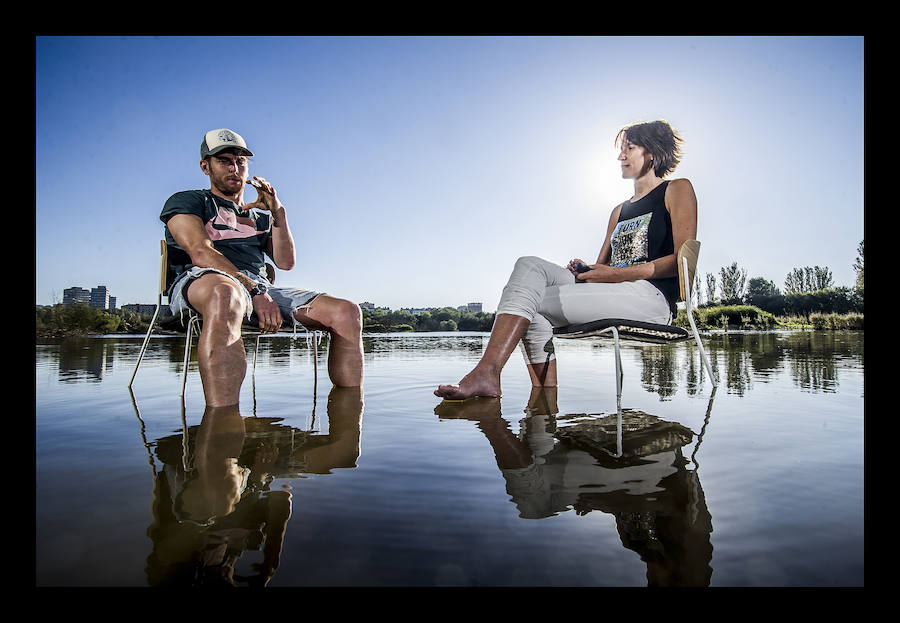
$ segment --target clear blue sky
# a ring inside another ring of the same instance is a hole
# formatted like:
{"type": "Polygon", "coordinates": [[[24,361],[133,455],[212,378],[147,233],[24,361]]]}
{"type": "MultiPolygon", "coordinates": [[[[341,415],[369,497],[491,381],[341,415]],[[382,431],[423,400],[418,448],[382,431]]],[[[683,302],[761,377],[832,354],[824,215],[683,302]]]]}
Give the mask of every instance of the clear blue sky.
{"type": "Polygon", "coordinates": [[[492,312],[516,257],[534,254],[564,264],[573,257],[596,259],[611,209],[632,194],[632,182],[621,179],[613,140],[619,128],[636,121],[667,118],[686,138],[683,161],[672,177],[689,177],[699,198],[700,274],[737,262],[753,277],[765,277],[781,288],[791,268],[817,265],[831,268],[836,285],[853,285],[857,245],[863,238],[863,37],[559,37],[37,37],[36,48],[36,304],[60,301],[65,287],[107,285],[119,304],[155,302],[160,207],[175,191],[209,187],[199,167],[199,145],[206,130],[227,127],[242,134],[255,154],[250,173],[270,179],[286,206],[297,244],[297,267],[279,274],[280,282],[392,308],[454,306],[477,300],[492,312]]]}

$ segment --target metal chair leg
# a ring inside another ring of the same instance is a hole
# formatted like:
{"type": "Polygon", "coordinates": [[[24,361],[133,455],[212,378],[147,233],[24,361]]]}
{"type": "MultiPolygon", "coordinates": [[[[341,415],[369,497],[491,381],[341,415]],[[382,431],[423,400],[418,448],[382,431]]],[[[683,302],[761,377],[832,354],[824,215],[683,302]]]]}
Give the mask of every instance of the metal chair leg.
{"type": "Polygon", "coordinates": [[[317,368],[318,360],[317,362],[318,346],[318,338],[319,334],[318,330],[313,332],[314,360],[314,392],[315,390],[315,385],[317,385],[317,368]]]}
{"type": "Polygon", "coordinates": [[[263,334],[259,333],[256,338],[256,342],[253,361],[252,376],[255,382],[255,372],[257,363],[259,348],[260,340],[263,334]]]}
{"type": "Polygon", "coordinates": [[[182,380],[181,397],[184,397],[189,364],[193,331],[196,324],[199,324],[199,318],[196,316],[192,316],[188,323],[186,334],[184,359],[183,364],[183,373],[182,380]]]}
{"type": "Polygon", "coordinates": [[[619,336],[618,331],[615,327],[611,327],[614,339],[615,351],[616,384],[617,390],[617,402],[620,407],[621,401],[623,375],[623,371],[621,361],[619,336]]]}
{"type": "MultiPolygon", "coordinates": [[[[705,368],[710,377],[714,390],[718,385],[718,380],[715,376],[712,370],[709,358],[702,344],[692,313],[692,307],[690,299],[692,294],[689,288],[685,302],[686,314],[690,323],[694,337],[700,351],[702,364],[705,368]]],[[[689,274],[688,269],[688,263],[687,258],[683,258],[683,261],[685,274],[689,274]]]]}
{"type": "Polygon", "coordinates": [[[617,452],[615,458],[621,457],[623,452],[622,416],[621,399],[622,393],[623,373],[621,361],[619,337],[618,331],[615,327],[611,327],[614,339],[616,372],[617,404],[617,452]]]}
{"type": "Polygon", "coordinates": [[[162,300],[162,296],[161,293],[158,297],[158,302],[156,308],[146,335],[143,341],[136,364],[129,382],[128,387],[131,388],[145,352],[154,326],[160,311],[162,300]]]}

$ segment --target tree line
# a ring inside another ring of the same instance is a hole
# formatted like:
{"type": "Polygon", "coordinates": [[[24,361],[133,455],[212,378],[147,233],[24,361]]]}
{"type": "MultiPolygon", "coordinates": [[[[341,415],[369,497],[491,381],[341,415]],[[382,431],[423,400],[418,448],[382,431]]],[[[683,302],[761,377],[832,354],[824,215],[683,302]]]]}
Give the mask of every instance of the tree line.
{"type": "Polygon", "coordinates": [[[864,240],[857,247],[857,257],[853,265],[857,280],[853,287],[834,287],[832,271],[828,267],[810,266],[794,268],[785,277],[782,290],[773,282],[762,277],[747,278],[747,271],[739,266],[737,262],[720,269],[718,274],[707,272],[703,281],[698,273],[695,277],[695,302],[698,307],[737,305],[743,304],[753,306],[777,316],[802,316],[808,318],[815,313],[832,313],[836,314],[863,313],[864,301],[864,240]]]}
{"type": "Polygon", "coordinates": [[[56,304],[52,306],[36,309],[35,323],[37,336],[46,337],[64,337],[73,335],[122,333],[126,334],[146,332],[149,326],[149,316],[121,309],[106,310],[93,308],[82,304],[70,305],[56,304]]]}
{"type": "MultiPolygon", "coordinates": [[[[864,240],[859,243],[853,268],[857,276],[853,287],[834,287],[831,269],[817,266],[794,268],[785,277],[782,291],[771,281],[762,277],[747,278],[747,271],[734,262],[715,273],[706,273],[703,279],[697,272],[693,289],[695,306],[702,312],[714,307],[751,306],[774,316],[795,316],[810,319],[813,315],[834,314],[862,314],[864,306],[864,240]]],[[[57,305],[36,309],[36,334],[43,337],[60,337],[80,334],[145,333],[149,325],[149,316],[123,310],[102,310],[83,305],[57,305]]],[[[404,310],[362,309],[364,330],[368,332],[398,332],[469,331],[490,332],[496,314],[443,307],[416,314],[404,310]]],[[[164,308],[160,323],[165,328],[168,317],[164,308]]],[[[745,314],[739,308],[736,313],[745,314]]]]}
{"type": "Polygon", "coordinates": [[[384,332],[407,331],[423,332],[440,331],[490,331],[493,325],[494,313],[476,312],[465,310],[460,310],[450,307],[432,309],[418,314],[402,310],[378,309],[362,309],[364,330],[368,332],[384,332]]]}

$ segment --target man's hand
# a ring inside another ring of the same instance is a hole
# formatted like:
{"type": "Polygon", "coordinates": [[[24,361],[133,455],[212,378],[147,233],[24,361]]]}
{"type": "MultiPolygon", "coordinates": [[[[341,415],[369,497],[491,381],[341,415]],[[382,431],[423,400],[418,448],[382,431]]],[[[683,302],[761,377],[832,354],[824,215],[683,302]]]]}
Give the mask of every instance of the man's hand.
{"type": "Polygon", "coordinates": [[[280,329],[282,322],[282,317],[280,309],[268,293],[263,293],[252,296],[253,307],[257,317],[260,330],[264,333],[275,333],[280,329]]]}
{"type": "Polygon", "coordinates": [[[278,210],[283,210],[283,207],[273,186],[263,178],[256,176],[247,179],[247,183],[257,190],[257,200],[244,206],[244,209],[256,208],[270,211],[274,213],[278,210]]]}

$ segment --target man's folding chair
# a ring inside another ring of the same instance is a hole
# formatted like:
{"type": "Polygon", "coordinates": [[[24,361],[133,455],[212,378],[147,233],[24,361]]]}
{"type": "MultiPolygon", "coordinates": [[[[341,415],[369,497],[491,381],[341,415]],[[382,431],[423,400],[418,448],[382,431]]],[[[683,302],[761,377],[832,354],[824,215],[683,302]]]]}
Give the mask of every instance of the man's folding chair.
{"type": "Polygon", "coordinates": [[[591,322],[554,328],[554,336],[565,339],[580,339],[612,336],[615,347],[616,385],[618,410],[621,414],[622,372],[620,345],[620,340],[665,344],[687,340],[693,335],[700,352],[702,364],[710,377],[714,391],[719,382],[712,370],[708,356],[702,344],[692,313],[691,290],[698,260],[700,243],[695,240],[688,240],[682,246],[677,255],[679,287],[679,300],[684,301],[686,310],[692,333],[678,326],[649,323],[626,319],[616,318],[599,319],[591,322]]]}
{"type": "MultiPolygon", "coordinates": [[[[169,262],[169,250],[165,240],[160,240],[160,276],[156,309],[145,337],[133,372],[128,387],[131,388],[145,352],[152,332],[155,326],[165,297],[176,276],[175,272],[169,262]]],[[[190,312],[186,328],[186,334],[182,380],[181,396],[184,396],[192,343],[192,338],[195,332],[199,335],[202,319],[197,313],[190,312]]],[[[242,329],[242,335],[255,334],[256,338],[252,372],[254,379],[258,355],[260,338],[275,334],[264,334],[255,327],[245,324],[242,329]]],[[[303,328],[307,338],[312,337],[314,352],[314,374],[317,380],[317,360],[319,337],[319,331],[310,331],[303,328]]],[[[274,283],[274,268],[267,263],[267,275],[270,282],[274,283]]],[[[292,329],[295,338],[297,334],[297,322],[292,329]]]]}

